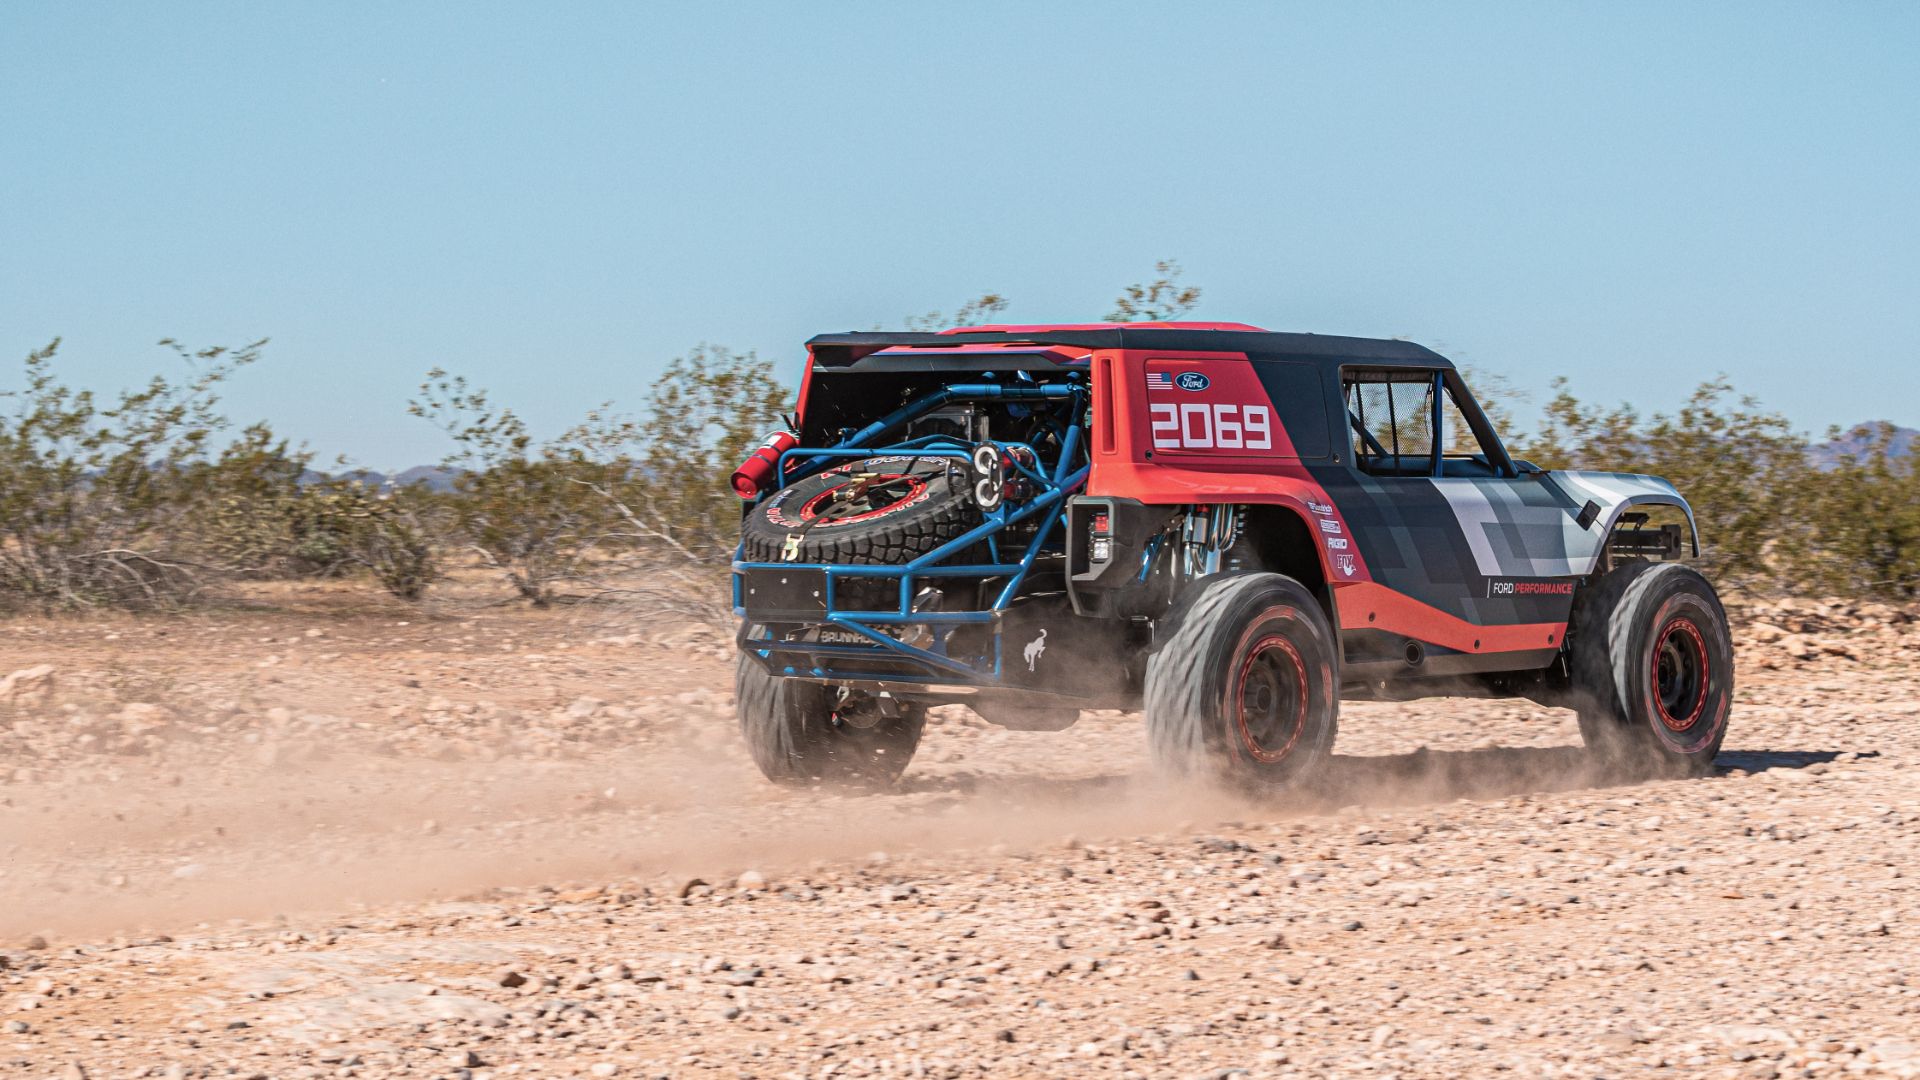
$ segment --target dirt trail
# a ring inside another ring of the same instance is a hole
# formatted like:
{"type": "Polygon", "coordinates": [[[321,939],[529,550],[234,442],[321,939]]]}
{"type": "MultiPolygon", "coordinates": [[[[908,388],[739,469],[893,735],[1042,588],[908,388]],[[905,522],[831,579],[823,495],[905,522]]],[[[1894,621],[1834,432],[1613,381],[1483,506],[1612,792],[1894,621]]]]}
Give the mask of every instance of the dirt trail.
{"type": "Polygon", "coordinates": [[[240,619],[201,627],[189,649],[157,625],[13,627],[0,644],[58,669],[49,698],[0,717],[0,959],[0,1072],[48,1076],[72,1062],[98,1075],[1220,1075],[1222,1070],[1311,1075],[1622,1074],[1654,1067],[1729,1075],[1920,1074],[1920,1052],[1902,1045],[1920,1018],[1912,863],[1920,844],[1920,679],[1900,668],[1806,676],[1748,673],[1719,779],[1607,787],[1578,750],[1570,716],[1511,701],[1348,705],[1325,796],[1265,804],[1163,785],[1146,772],[1138,717],[1095,713],[1064,734],[1004,733],[957,710],[938,719],[899,790],[857,797],[781,791],[759,781],[732,732],[723,646],[700,637],[657,640],[505,618],[445,626],[240,619]]]}

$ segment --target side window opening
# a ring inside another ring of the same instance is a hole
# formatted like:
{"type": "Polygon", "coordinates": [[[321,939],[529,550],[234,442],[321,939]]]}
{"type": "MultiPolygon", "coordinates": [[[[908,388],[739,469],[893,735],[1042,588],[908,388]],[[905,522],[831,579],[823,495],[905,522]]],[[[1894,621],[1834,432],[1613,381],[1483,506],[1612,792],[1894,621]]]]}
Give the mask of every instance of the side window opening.
{"type": "Polygon", "coordinates": [[[1345,371],[1343,392],[1353,439],[1354,461],[1361,470],[1373,475],[1411,477],[1496,475],[1492,461],[1464,415],[1441,370],[1364,370],[1345,371]]]}

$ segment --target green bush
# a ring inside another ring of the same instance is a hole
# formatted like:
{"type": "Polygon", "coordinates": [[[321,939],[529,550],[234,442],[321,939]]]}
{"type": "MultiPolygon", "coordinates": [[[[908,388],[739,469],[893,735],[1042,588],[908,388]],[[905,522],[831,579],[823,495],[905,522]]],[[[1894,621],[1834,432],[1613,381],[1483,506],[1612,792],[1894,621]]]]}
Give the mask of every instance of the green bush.
{"type": "Polygon", "coordinates": [[[156,375],[144,386],[102,404],[92,392],[70,388],[57,377],[58,340],[26,356],[24,389],[0,394],[12,408],[0,418],[0,603],[49,607],[173,607],[201,592],[212,569],[190,543],[211,467],[210,449],[228,427],[217,411],[216,388],[237,370],[256,361],[264,341],[238,349],[213,348],[190,352],[171,340],[163,342],[188,369],[179,380],[156,375]]]}
{"type": "MultiPolygon", "coordinates": [[[[1815,557],[1808,559],[1804,575],[1809,584],[1844,594],[1908,601],[1920,598],[1920,465],[1913,454],[1893,454],[1894,429],[1884,422],[1847,433],[1862,449],[1840,453],[1831,471],[1820,477],[1815,487],[1812,540],[1815,557]]],[[[1843,446],[1841,432],[1832,432],[1835,443],[1843,446]]]]}

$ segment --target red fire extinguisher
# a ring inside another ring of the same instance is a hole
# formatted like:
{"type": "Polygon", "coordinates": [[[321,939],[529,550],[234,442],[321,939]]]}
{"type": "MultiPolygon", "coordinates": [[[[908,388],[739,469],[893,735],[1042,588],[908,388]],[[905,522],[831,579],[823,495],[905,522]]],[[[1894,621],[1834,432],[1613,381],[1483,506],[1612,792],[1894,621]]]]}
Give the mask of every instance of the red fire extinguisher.
{"type": "Polygon", "coordinates": [[[758,496],[775,477],[775,470],[781,453],[797,445],[798,441],[796,434],[786,430],[776,430],[731,474],[730,482],[733,490],[741,499],[752,499],[758,496]]]}

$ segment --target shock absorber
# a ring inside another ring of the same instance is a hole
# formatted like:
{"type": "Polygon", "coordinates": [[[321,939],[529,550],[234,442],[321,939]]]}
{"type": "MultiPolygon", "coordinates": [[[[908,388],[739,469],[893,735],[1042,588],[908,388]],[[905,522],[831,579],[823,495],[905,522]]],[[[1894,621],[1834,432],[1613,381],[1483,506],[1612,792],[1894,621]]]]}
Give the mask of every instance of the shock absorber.
{"type": "Polygon", "coordinates": [[[1180,535],[1183,572],[1189,580],[1221,572],[1224,555],[1238,538],[1243,517],[1240,506],[1230,504],[1191,507],[1181,522],[1180,535]]]}

